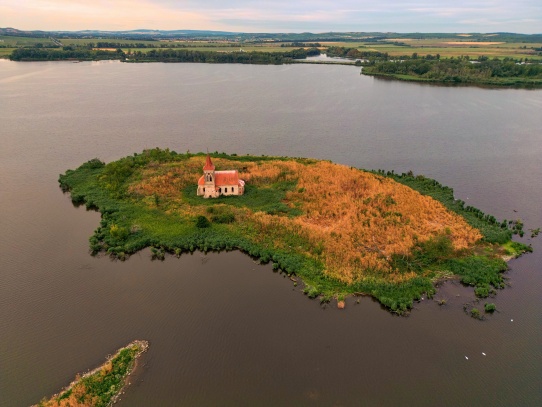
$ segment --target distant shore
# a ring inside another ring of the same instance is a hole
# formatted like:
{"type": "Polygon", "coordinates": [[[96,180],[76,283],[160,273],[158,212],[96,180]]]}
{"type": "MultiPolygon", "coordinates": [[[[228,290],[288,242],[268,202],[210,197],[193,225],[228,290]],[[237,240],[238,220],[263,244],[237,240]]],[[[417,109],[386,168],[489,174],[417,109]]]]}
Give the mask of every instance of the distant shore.
{"type": "Polygon", "coordinates": [[[412,58],[406,59],[390,60],[365,63],[361,73],[365,75],[395,80],[448,85],[460,85],[469,86],[476,85],[492,87],[514,87],[535,88],[542,87],[542,63],[518,63],[509,59],[500,60],[484,58],[472,60],[467,57],[452,59],[438,59],[412,58]]]}

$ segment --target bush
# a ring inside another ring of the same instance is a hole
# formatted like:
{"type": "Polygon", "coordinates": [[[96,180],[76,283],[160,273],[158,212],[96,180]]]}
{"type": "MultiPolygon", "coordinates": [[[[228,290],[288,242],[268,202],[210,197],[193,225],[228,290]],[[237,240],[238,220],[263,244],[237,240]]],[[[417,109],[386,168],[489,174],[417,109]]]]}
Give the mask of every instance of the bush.
{"type": "Polygon", "coordinates": [[[470,312],[471,317],[478,319],[482,318],[481,317],[480,311],[476,308],[472,308],[470,312]]]}
{"type": "Polygon", "coordinates": [[[93,158],[95,159],[90,160],[79,167],[81,169],[97,169],[101,168],[105,166],[105,163],[97,158],[93,158]]]}
{"type": "Polygon", "coordinates": [[[475,290],[475,294],[476,296],[481,298],[485,298],[489,296],[489,288],[488,286],[485,286],[481,287],[476,287],[475,290]]]}
{"type": "Polygon", "coordinates": [[[211,216],[211,220],[213,223],[217,223],[226,224],[233,223],[235,220],[235,215],[232,213],[222,213],[224,214],[219,214],[211,216]]]}
{"type": "Polygon", "coordinates": [[[496,307],[494,303],[485,303],[484,310],[485,308],[485,312],[490,313],[494,312],[496,309],[496,307]]]}
{"type": "Polygon", "coordinates": [[[123,227],[119,226],[115,224],[112,224],[110,228],[110,235],[114,238],[118,240],[124,240],[128,237],[129,233],[127,229],[123,227]]]}
{"type": "Polygon", "coordinates": [[[319,295],[319,291],[316,287],[309,285],[307,285],[304,289],[304,291],[303,291],[308,297],[312,299],[317,297],[319,295]]]}
{"type": "Polygon", "coordinates": [[[208,228],[210,225],[210,223],[208,219],[204,216],[203,215],[199,215],[197,218],[196,223],[196,227],[199,228],[208,228]]]}

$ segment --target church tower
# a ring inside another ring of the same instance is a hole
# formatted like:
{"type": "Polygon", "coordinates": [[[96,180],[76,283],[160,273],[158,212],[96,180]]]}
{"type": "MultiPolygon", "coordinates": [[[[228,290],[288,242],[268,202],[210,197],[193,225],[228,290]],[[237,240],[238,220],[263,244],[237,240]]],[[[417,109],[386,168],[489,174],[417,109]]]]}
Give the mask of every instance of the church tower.
{"type": "Polygon", "coordinates": [[[215,167],[211,160],[209,153],[207,155],[205,164],[203,168],[204,176],[203,194],[204,198],[213,197],[219,196],[217,190],[216,192],[215,167]]]}

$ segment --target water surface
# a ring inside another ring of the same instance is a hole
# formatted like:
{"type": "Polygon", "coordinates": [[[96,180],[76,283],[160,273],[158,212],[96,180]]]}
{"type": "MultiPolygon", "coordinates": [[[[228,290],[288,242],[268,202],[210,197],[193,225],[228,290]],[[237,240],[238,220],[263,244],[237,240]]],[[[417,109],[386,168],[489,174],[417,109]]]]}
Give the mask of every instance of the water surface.
{"type": "Polygon", "coordinates": [[[88,255],[88,238],[99,223],[99,214],[74,207],[57,186],[58,174],[94,157],[109,161],[155,146],[183,152],[211,151],[312,157],[364,168],[420,172],[454,188],[457,197],[501,219],[523,218],[527,227],[542,227],[542,116],[542,91],[439,87],[380,80],[359,75],[359,68],[347,66],[282,65],[278,66],[175,64],[123,64],[118,62],[50,63],[16,63],[0,60],[0,248],[0,406],[27,406],[61,389],[75,374],[100,364],[106,355],[135,339],[148,339],[152,345],[120,406],[336,405],[397,406],[540,405],[542,368],[541,333],[542,243],[532,239],[535,253],[511,262],[510,285],[493,300],[500,312],[480,323],[462,314],[462,304],[473,299],[472,290],[448,283],[440,295],[449,301],[444,309],[426,300],[417,305],[409,318],[394,317],[369,298],[349,299],[343,312],[307,299],[292,282],[239,252],[184,255],[151,262],[148,250],[133,256],[126,263],[88,255]]]}

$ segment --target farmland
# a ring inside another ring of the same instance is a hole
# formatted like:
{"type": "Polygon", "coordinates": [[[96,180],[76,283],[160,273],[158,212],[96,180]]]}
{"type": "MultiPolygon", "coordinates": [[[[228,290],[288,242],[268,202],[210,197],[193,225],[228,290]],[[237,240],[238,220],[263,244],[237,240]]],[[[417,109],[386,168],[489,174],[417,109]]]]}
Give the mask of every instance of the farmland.
{"type": "Polygon", "coordinates": [[[205,51],[228,52],[241,50],[245,52],[285,52],[294,47],[305,46],[310,47],[316,44],[324,54],[329,47],[340,47],[353,48],[363,51],[386,53],[391,57],[415,54],[422,56],[439,54],[441,58],[468,56],[474,59],[480,56],[491,58],[509,58],[517,60],[528,59],[534,61],[542,61],[542,38],[538,35],[505,34],[439,34],[355,33],[289,34],[215,34],[169,35],[159,34],[138,35],[100,33],[72,35],[68,33],[42,33],[34,38],[31,31],[22,36],[12,35],[0,35],[0,47],[10,48],[39,46],[44,47],[54,46],[99,48],[101,44],[108,48],[120,48],[126,52],[131,49],[143,52],[166,48],[184,48],[196,51],[205,51]]]}

